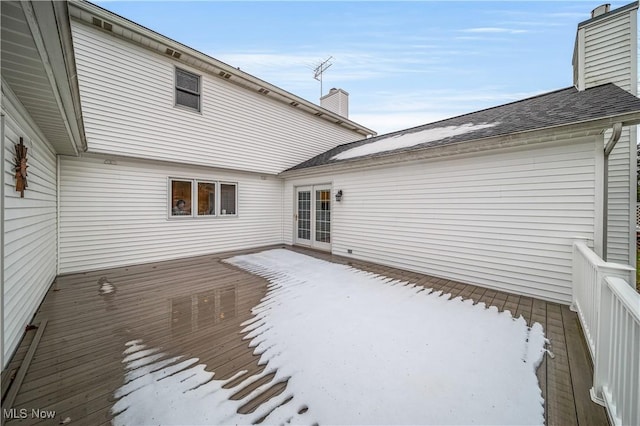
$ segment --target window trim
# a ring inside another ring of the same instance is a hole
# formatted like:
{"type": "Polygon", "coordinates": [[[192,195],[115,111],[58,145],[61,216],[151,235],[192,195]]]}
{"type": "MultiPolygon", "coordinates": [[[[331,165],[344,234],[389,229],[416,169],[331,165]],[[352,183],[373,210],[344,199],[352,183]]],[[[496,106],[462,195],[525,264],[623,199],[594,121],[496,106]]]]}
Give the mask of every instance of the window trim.
{"type": "Polygon", "coordinates": [[[212,220],[224,218],[235,218],[239,217],[239,183],[234,181],[194,178],[187,178],[175,176],[168,176],[167,181],[167,220],[186,220],[190,219],[203,220],[212,220]],[[173,203],[172,181],[191,182],[191,215],[172,215],[173,203]],[[202,215],[198,214],[198,183],[206,183],[215,185],[215,214],[207,215],[202,215]],[[221,193],[221,185],[235,185],[235,214],[222,214],[221,193]]]}
{"type": "Polygon", "coordinates": [[[182,68],[175,66],[174,69],[174,107],[195,112],[202,113],[202,76],[182,68]],[[197,78],[198,80],[198,92],[194,92],[188,89],[184,88],[180,88],[178,85],[178,75],[179,71],[197,78]],[[178,91],[193,95],[197,95],[198,99],[198,108],[193,108],[189,106],[178,103],[178,91]]]}

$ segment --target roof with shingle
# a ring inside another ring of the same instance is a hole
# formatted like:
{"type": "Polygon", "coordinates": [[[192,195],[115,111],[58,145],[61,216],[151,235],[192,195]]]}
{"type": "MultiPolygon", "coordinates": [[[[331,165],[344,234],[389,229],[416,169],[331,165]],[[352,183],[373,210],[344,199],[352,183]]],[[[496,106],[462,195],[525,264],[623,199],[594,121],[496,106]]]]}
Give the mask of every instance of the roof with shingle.
{"type": "Polygon", "coordinates": [[[611,83],[579,91],[574,86],[514,102],[404,130],[357,141],[338,146],[289,169],[294,170],[330,164],[350,160],[357,160],[417,150],[422,150],[445,145],[550,128],[592,121],[640,112],[640,99],[611,83]]]}

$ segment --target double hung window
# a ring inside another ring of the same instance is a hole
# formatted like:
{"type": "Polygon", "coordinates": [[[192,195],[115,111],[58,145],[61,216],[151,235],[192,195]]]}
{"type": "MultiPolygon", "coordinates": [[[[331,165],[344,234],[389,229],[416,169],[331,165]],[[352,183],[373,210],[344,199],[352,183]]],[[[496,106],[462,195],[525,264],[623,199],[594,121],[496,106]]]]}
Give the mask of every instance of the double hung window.
{"type": "Polygon", "coordinates": [[[186,107],[194,110],[200,112],[201,108],[201,80],[200,76],[178,68],[176,68],[175,79],[175,105],[186,107]]]}

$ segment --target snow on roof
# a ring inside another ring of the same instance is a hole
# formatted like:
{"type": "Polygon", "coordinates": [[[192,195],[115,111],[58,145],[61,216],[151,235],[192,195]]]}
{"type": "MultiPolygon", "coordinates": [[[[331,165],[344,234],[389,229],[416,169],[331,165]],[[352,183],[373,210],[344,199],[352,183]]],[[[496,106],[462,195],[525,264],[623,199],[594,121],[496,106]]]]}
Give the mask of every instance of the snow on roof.
{"type": "Polygon", "coordinates": [[[415,146],[423,143],[435,141],[472,132],[483,129],[494,127],[500,123],[494,123],[480,124],[466,123],[466,124],[433,128],[381,138],[371,143],[355,147],[342,152],[332,157],[332,159],[339,160],[352,158],[388,151],[415,146]]]}
{"type": "Polygon", "coordinates": [[[113,424],[252,424],[261,419],[270,424],[544,424],[543,399],[535,372],[544,354],[545,339],[540,323],[528,328],[524,318],[513,319],[512,314],[459,298],[451,300],[439,292],[431,293],[423,287],[281,249],[230,258],[228,262],[270,280],[269,293],[253,310],[254,318],[244,323],[246,336],[265,369],[233,387],[225,386],[244,372],[222,381],[196,359],[171,358],[157,349],[147,348],[142,341],[131,341],[123,354],[127,372],[125,383],[115,394],[119,399],[113,407],[113,424]],[[237,410],[273,384],[287,381],[286,389],[248,414],[240,414],[237,410]],[[241,399],[231,398],[248,384],[263,380],[273,372],[275,376],[241,399]]]}
{"type": "Polygon", "coordinates": [[[355,163],[361,158],[370,158],[387,155],[391,152],[403,152],[426,150],[451,144],[471,142],[481,139],[485,139],[536,131],[563,131],[563,126],[574,126],[578,124],[587,126],[609,127],[615,120],[622,121],[624,126],[634,125],[640,123],[640,99],[612,83],[608,83],[581,91],[573,87],[566,88],[510,103],[474,112],[390,134],[343,144],[296,165],[288,170],[296,170],[338,163],[344,159],[348,161],[355,156],[355,163]],[[417,142],[411,139],[422,134],[425,138],[417,142]],[[378,148],[364,148],[368,145],[373,145],[378,148]]]}

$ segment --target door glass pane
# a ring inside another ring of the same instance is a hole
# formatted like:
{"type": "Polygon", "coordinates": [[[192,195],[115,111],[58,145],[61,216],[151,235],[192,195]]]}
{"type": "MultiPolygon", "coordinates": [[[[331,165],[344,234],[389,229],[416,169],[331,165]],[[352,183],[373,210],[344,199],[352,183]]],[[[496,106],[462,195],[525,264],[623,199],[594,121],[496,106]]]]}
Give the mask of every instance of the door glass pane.
{"type": "Polygon", "coordinates": [[[330,190],[315,190],[315,240],[319,242],[330,243],[330,190]]]}
{"type": "Polygon", "coordinates": [[[298,238],[301,239],[310,240],[311,236],[311,191],[298,191],[298,204],[297,208],[298,214],[298,238]]]}

